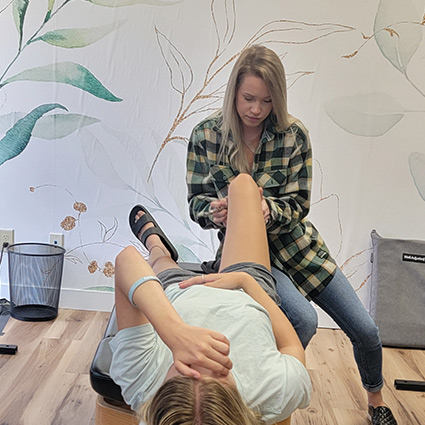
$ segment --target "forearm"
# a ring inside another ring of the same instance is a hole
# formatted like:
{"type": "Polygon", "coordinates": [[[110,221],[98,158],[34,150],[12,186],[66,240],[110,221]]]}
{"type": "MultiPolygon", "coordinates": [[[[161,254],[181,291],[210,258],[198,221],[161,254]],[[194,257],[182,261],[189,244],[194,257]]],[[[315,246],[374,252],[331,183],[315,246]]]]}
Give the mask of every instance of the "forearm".
{"type": "Polygon", "coordinates": [[[146,323],[150,322],[162,340],[169,346],[170,341],[176,333],[178,329],[185,325],[184,323],[166,296],[162,287],[158,282],[153,280],[151,281],[147,281],[136,290],[133,295],[133,301],[141,312],[145,318],[146,323]]]}
{"type": "Polygon", "coordinates": [[[310,202],[306,192],[306,196],[301,196],[297,194],[296,196],[283,196],[279,198],[271,196],[264,198],[269,206],[270,216],[267,226],[267,232],[271,234],[289,233],[296,227],[309,212],[310,202]]]}
{"type": "Polygon", "coordinates": [[[289,354],[295,357],[305,364],[305,353],[300,341],[292,325],[282,311],[254,279],[249,275],[244,273],[241,284],[241,288],[257,302],[266,309],[270,317],[273,331],[276,341],[278,350],[285,354],[289,354]]]}

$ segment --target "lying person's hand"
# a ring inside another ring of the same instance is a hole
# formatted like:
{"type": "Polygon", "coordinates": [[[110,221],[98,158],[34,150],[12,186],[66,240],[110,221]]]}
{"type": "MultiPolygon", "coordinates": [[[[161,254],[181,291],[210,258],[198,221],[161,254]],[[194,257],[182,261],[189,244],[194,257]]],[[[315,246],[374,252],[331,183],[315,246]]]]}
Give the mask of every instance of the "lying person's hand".
{"type": "Polygon", "coordinates": [[[243,289],[244,285],[248,279],[253,279],[251,276],[244,272],[232,272],[228,273],[206,274],[196,276],[181,282],[178,286],[183,289],[187,288],[193,285],[201,285],[218,288],[231,290],[238,289],[243,289]]]}
{"type": "Polygon", "coordinates": [[[199,379],[202,375],[192,367],[197,366],[208,369],[217,375],[227,376],[233,365],[229,357],[230,343],[226,337],[220,333],[212,330],[196,327],[183,323],[178,329],[172,332],[169,338],[165,341],[167,345],[172,351],[176,370],[182,375],[199,379]]]}

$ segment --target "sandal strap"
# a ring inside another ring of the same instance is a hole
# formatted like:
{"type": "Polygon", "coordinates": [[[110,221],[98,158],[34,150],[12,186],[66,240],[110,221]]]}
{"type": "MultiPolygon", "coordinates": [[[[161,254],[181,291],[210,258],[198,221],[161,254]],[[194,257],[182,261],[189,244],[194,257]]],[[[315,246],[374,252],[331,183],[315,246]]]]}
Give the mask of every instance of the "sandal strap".
{"type": "Polygon", "coordinates": [[[141,240],[142,244],[146,247],[146,241],[149,236],[153,234],[155,234],[157,235],[163,240],[161,233],[156,227],[151,227],[153,228],[149,228],[144,231],[141,236],[141,240]]]}
{"type": "MultiPolygon", "coordinates": [[[[133,233],[137,236],[140,232],[144,225],[148,223],[152,223],[152,220],[150,219],[148,214],[143,214],[134,224],[133,222],[132,229],[133,233]]],[[[144,243],[143,240],[142,243],[144,243]]]]}

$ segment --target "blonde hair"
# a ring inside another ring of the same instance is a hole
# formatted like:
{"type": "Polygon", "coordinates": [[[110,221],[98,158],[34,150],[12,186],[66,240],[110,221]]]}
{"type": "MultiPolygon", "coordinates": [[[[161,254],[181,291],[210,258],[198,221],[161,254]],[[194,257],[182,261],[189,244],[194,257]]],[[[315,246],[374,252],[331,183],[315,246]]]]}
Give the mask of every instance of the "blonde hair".
{"type": "Polygon", "coordinates": [[[253,75],[262,79],[265,83],[269,91],[273,106],[271,114],[277,131],[285,131],[297,120],[288,113],[287,104],[287,92],[286,77],[284,67],[279,57],[273,50],[261,45],[253,45],[242,51],[232,70],[228,81],[223,103],[222,114],[222,140],[219,153],[219,158],[227,151],[230,156],[230,162],[238,171],[251,173],[242,145],[243,141],[242,123],[236,109],[236,94],[244,78],[248,75],[253,75]],[[230,134],[235,145],[231,146],[230,139],[230,134]]]}
{"type": "Polygon", "coordinates": [[[178,376],[165,382],[152,399],[143,405],[140,413],[141,419],[145,421],[146,425],[265,425],[264,421],[245,404],[236,388],[219,382],[211,378],[204,378],[197,380],[188,377],[178,376]]]}

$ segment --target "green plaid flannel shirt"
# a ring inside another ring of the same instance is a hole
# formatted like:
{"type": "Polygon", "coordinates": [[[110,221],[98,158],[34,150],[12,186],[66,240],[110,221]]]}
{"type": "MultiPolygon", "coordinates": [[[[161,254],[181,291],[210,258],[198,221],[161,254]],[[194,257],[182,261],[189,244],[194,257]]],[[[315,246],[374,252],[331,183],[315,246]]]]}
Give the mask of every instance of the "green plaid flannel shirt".
{"type": "MultiPolygon", "coordinates": [[[[323,290],[332,278],[337,266],[320,234],[313,224],[306,219],[310,206],[312,171],[312,155],[308,132],[300,121],[296,122],[286,132],[276,132],[270,118],[268,118],[255,157],[252,176],[259,186],[263,188],[263,193],[270,210],[270,217],[267,226],[271,263],[290,277],[298,289],[306,298],[311,299],[323,290]]],[[[239,172],[233,169],[229,161],[229,152],[225,152],[219,162],[217,161],[221,138],[221,112],[214,114],[197,125],[192,132],[188,146],[187,165],[187,178],[189,207],[191,218],[205,229],[219,229],[219,240],[224,241],[225,228],[214,223],[209,212],[210,202],[227,196],[228,185],[239,172]]],[[[217,258],[221,257],[221,246],[217,253],[217,258]]]]}

